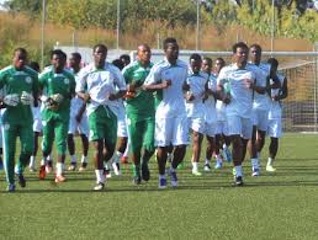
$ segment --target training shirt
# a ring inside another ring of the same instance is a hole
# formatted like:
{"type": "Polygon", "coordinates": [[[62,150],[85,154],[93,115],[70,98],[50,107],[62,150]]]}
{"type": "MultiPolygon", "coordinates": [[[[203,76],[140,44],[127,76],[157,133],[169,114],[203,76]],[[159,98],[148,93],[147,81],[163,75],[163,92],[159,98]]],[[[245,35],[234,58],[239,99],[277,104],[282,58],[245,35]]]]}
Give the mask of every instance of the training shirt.
{"type": "MultiPolygon", "coordinates": [[[[74,117],[78,114],[80,110],[84,103],[84,101],[79,97],[77,96],[79,95],[75,95],[71,100],[71,111],[70,115],[74,117]]],[[[79,80],[79,75],[78,77],[79,72],[75,73],[73,69],[70,69],[70,70],[73,74],[75,79],[76,85],[79,80]]]]}
{"type": "Polygon", "coordinates": [[[205,111],[206,109],[204,103],[203,104],[204,95],[206,91],[205,87],[207,83],[208,79],[208,75],[202,72],[200,72],[196,74],[190,73],[186,81],[190,88],[189,92],[190,91],[194,97],[195,98],[191,101],[186,101],[186,107],[187,117],[200,118],[204,118],[205,116],[205,111]]]}
{"type": "Polygon", "coordinates": [[[144,83],[146,78],[149,74],[152,67],[153,67],[153,63],[149,63],[147,67],[142,66],[139,61],[134,61],[124,68],[122,72],[127,84],[136,83],[137,86],[141,86],[136,89],[135,96],[126,100],[127,105],[126,106],[126,111],[129,116],[134,115],[139,118],[147,117],[154,115],[155,108],[154,103],[154,98],[153,93],[149,92],[150,91],[145,91],[141,88],[144,83]]]}
{"type": "MultiPolygon", "coordinates": [[[[49,67],[44,70],[39,76],[39,84],[44,93],[49,97],[55,94],[61,94],[63,97],[63,101],[59,106],[58,110],[53,112],[65,114],[69,116],[70,112],[70,103],[72,98],[75,94],[75,84],[76,86],[74,75],[69,71],[65,69],[60,73],[55,73],[53,68],[49,67]]],[[[43,111],[52,111],[52,110],[44,108],[43,111]]]]}
{"type": "Polygon", "coordinates": [[[112,64],[105,62],[103,69],[96,69],[94,62],[81,69],[78,82],[76,86],[76,92],[87,92],[90,96],[90,100],[87,106],[87,114],[89,115],[99,106],[111,106],[112,104],[109,98],[110,94],[116,93],[116,87],[120,90],[126,90],[126,84],[122,74],[119,69],[112,64]]]}
{"type": "MultiPolygon", "coordinates": [[[[16,94],[21,95],[23,91],[33,95],[38,95],[38,73],[26,65],[22,70],[17,70],[14,66],[10,65],[0,71],[0,89],[3,89],[3,95],[16,94]]],[[[6,113],[9,121],[15,121],[19,120],[26,121],[33,121],[33,117],[31,107],[33,106],[23,105],[20,101],[17,106],[6,106],[6,113]]]]}
{"type": "MultiPolygon", "coordinates": [[[[277,101],[273,100],[271,102],[269,113],[269,119],[280,119],[282,116],[282,106],[281,101],[277,101]]],[[[273,89],[271,89],[271,97],[274,98],[275,96],[279,96],[281,93],[282,89],[281,89],[283,85],[286,80],[285,76],[281,74],[277,74],[278,78],[279,79],[281,84],[281,88],[273,89]]]]}
{"type": "MultiPolygon", "coordinates": [[[[267,83],[269,75],[269,71],[268,64],[262,63],[258,66],[254,64],[250,63],[248,63],[246,67],[249,70],[253,71],[255,75],[256,80],[255,82],[255,86],[266,87],[268,83],[267,83]]],[[[268,111],[270,107],[270,97],[268,93],[266,91],[264,94],[260,94],[255,91],[254,90],[253,99],[253,109],[268,111]]]]}
{"type": "Polygon", "coordinates": [[[159,94],[157,101],[161,100],[157,107],[156,116],[164,117],[168,118],[173,117],[178,117],[186,114],[185,105],[182,87],[187,78],[188,72],[188,67],[186,63],[178,59],[175,65],[170,64],[166,58],[154,65],[146,79],[144,85],[158,84],[163,80],[171,80],[171,85],[166,89],[160,90],[162,91],[157,91],[159,94]]]}
{"type": "Polygon", "coordinates": [[[246,81],[246,79],[250,79],[251,81],[255,81],[255,76],[253,72],[245,68],[240,70],[236,64],[232,64],[222,68],[218,76],[217,81],[219,85],[225,86],[225,82],[229,82],[227,87],[231,97],[230,103],[226,105],[225,110],[227,117],[234,116],[238,116],[244,118],[251,118],[252,106],[252,101],[253,91],[249,88],[249,84],[246,81]]]}

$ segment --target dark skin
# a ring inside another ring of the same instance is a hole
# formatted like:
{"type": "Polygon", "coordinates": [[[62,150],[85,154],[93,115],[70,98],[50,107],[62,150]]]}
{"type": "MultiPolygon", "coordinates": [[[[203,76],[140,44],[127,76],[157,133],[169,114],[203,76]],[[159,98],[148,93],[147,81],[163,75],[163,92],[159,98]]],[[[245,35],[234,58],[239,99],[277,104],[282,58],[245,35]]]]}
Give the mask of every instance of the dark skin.
{"type": "MultiPolygon", "coordinates": [[[[103,161],[109,161],[112,156],[114,152],[115,146],[115,145],[109,143],[107,140],[103,139],[100,139],[93,141],[93,146],[95,150],[93,156],[94,154],[94,161],[95,169],[103,170],[103,161]]],[[[94,63],[96,68],[100,69],[104,68],[107,55],[107,48],[106,48],[102,46],[98,46],[93,52],[94,63]]],[[[125,92],[126,91],[118,91],[120,92],[110,94],[109,96],[109,100],[115,100],[124,96],[125,92]]],[[[90,97],[88,93],[80,92],[78,92],[78,96],[81,98],[86,102],[90,101],[90,97]]]]}

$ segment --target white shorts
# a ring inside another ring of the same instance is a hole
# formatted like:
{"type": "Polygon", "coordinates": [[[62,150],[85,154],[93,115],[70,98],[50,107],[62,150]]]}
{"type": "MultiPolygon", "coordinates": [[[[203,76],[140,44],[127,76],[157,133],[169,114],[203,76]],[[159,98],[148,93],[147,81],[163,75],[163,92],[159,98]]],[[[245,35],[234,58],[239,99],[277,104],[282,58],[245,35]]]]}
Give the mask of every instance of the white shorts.
{"type": "Polygon", "coordinates": [[[265,110],[252,109],[252,116],[253,126],[256,126],[257,130],[263,131],[266,132],[268,127],[268,115],[269,111],[265,110]]]}
{"type": "Polygon", "coordinates": [[[190,129],[196,132],[203,134],[205,129],[205,122],[204,118],[194,117],[188,117],[188,125],[190,129]]]}
{"type": "Polygon", "coordinates": [[[189,135],[188,120],[185,114],[183,115],[178,117],[168,118],[161,118],[158,116],[156,116],[155,125],[155,145],[159,147],[164,147],[172,145],[175,146],[181,145],[185,145],[189,144],[189,135]]]}
{"type": "Polygon", "coordinates": [[[278,138],[280,138],[282,135],[282,120],[279,118],[275,119],[270,119],[269,122],[268,126],[267,133],[269,137],[278,138]]]}
{"type": "Polygon", "coordinates": [[[215,134],[219,135],[224,134],[226,136],[230,135],[229,134],[228,125],[227,121],[217,121],[216,125],[216,129],[215,134]]]}
{"type": "Polygon", "coordinates": [[[70,117],[69,126],[68,134],[73,134],[73,135],[78,131],[79,134],[83,134],[89,137],[89,133],[88,118],[86,112],[82,115],[81,121],[79,123],[76,119],[75,116],[72,116],[70,117]]]}
{"type": "Polygon", "coordinates": [[[38,132],[38,133],[42,132],[43,127],[42,122],[41,112],[40,107],[32,107],[33,119],[33,132],[38,132]]]}
{"type": "Polygon", "coordinates": [[[252,122],[250,118],[244,118],[237,116],[228,116],[227,119],[228,124],[229,136],[234,135],[240,135],[242,138],[247,139],[251,139],[252,135],[253,126],[252,122]]]}

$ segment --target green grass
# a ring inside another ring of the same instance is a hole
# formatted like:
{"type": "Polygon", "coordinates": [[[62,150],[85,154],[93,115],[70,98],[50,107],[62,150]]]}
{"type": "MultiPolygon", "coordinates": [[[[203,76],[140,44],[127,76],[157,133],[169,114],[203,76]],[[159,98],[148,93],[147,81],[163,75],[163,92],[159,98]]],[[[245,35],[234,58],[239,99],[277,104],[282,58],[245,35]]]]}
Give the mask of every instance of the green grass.
{"type": "MultiPolygon", "coordinates": [[[[179,171],[180,187],[176,189],[157,190],[157,169],[153,160],[151,166],[152,180],[147,184],[133,186],[131,182],[131,171],[129,166],[124,166],[124,176],[114,177],[109,180],[105,192],[91,192],[95,179],[91,164],[89,171],[83,173],[73,172],[67,174],[68,182],[59,185],[51,184],[52,176],[46,181],[38,181],[35,173],[25,173],[28,181],[25,189],[18,188],[15,193],[5,193],[4,171],[0,171],[0,239],[142,239],[266,239],[317,239],[318,233],[317,223],[318,219],[318,173],[317,169],[318,147],[317,135],[293,134],[286,134],[281,141],[281,146],[277,159],[277,172],[270,174],[263,171],[261,177],[255,178],[251,177],[250,162],[246,161],[244,165],[245,179],[245,187],[235,188],[231,186],[232,177],[230,164],[226,164],[222,170],[214,171],[201,177],[190,176],[190,168],[179,171]]],[[[267,146],[262,153],[262,166],[265,166],[267,146]]],[[[188,151],[186,161],[189,166],[190,151],[188,151]]]]}

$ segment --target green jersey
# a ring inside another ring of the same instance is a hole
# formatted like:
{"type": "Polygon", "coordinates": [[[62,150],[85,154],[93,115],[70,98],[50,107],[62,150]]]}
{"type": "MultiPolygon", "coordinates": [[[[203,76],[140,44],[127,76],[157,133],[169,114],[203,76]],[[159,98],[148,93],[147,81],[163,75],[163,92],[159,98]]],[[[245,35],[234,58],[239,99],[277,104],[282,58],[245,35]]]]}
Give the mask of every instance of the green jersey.
{"type": "MultiPolygon", "coordinates": [[[[35,96],[38,94],[38,76],[37,72],[30,68],[26,66],[21,70],[17,70],[14,66],[10,65],[0,71],[0,89],[3,89],[4,95],[16,94],[20,97],[23,91],[24,91],[35,96]]],[[[27,122],[33,121],[33,117],[31,107],[28,105],[23,105],[20,100],[17,106],[6,106],[6,114],[8,118],[8,121],[16,122],[20,120],[27,122]]]]}
{"type": "Polygon", "coordinates": [[[145,91],[141,88],[153,65],[151,62],[147,67],[142,66],[139,61],[135,61],[123,69],[123,74],[127,84],[135,84],[137,87],[136,93],[133,98],[127,99],[127,103],[126,110],[128,115],[132,115],[137,116],[142,118],[147,117],[154,115],[155,110],[154,109],[154,98],[152,93],[145,91]]]}
{"type": "MultiPolygon", "coordinates": [[[[49,97],[53,95],[58,93],[63,96],[63,102],[59,106],[58,111],[57,109],[56,113],[66,114],[69,118],[70,109],[70,105],[71,99],[75,94],[75,84],[76,86],[74,75],[70,71],[64,70],[60,73],[55,73],[53,68],[51,67],[42,72],[39,77],[39,83],[40,87],[43,91],[43,93],[49,97]]],[[[44,109],[44,111],[53,111],[48,109],[44,109]]]]}

